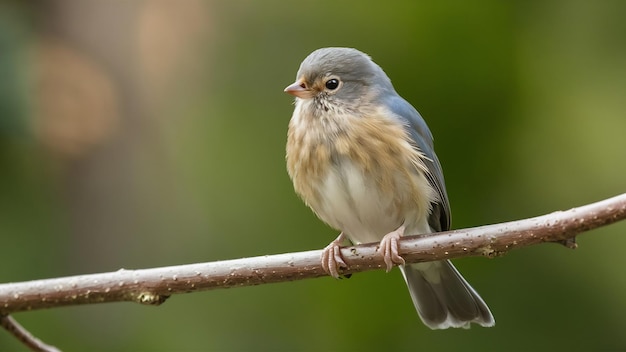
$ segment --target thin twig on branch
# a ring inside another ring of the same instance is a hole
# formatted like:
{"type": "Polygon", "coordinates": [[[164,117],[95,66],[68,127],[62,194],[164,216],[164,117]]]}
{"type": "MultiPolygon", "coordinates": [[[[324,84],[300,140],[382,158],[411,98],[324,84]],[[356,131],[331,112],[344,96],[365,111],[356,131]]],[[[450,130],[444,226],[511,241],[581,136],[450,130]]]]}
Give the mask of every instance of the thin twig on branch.
{"type": "MultiPolygon", "coordinates": [[[[136,270],[120,270],[115,272],[75,276],[15,283],[0,284],[0,314],[5,315],[15,312],[72,305],[122,301],[129,301],[151,305],[161,304],[172,294],[297,280],[325,276],[320,262],[321,250],[273,255],[205,263],[136,270]]],[[[596,203],[523,220],[432,234],[424,236],[407,236],[400,240],[400,253],[407,263],[422,262],[473,256],[494,257],[514,249],[545,242],[560,242],[572,247],[574,237],[579,233],[626,219],[626,193],[596,203]]],[[[366,271],[385,267],[382,257],[377,251],[377,243],[342,248],[342,254],[348,267],[344,274],[366,271]]]]}
{"type": "Polygon", "coordinates": [[[6,315],[0,315],[0,325],[4,328],[26,346],[33,351],[42,352],[61,352],[56,347],[48,345],[43,342],[32,335],[10,316],[6,315]]]}

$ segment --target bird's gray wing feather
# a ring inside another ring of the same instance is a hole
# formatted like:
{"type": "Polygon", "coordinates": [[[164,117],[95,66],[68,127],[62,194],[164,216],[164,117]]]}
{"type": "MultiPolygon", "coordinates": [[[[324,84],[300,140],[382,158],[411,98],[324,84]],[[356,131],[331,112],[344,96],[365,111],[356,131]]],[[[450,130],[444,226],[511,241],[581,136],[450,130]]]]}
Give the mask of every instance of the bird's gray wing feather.
{"type": "MultiPolygon", "coordinates": [[[[401,268],[415,306],[424,323],[432,329],[441,329],[451,327],[469,327],[471,321],[487,327],[495,325],[495,321],[489,309],[477,292],[468,284],[449,261],[442,262],[409,264],[401,268]]],[[[435,231],[445,231],[450,229],[450,210],[441,166],[434,151],[432,135],[426,123],[413,106],[396,94],[390,94],[386,103],[393,113],[405,126],[416,147],[429,159],[424,161],[428,169],[427,179],[439,195],[439,199],[433,202],[431,213],[428,220],[430,227],[435,231]]]]}
{"type": "Polygon", "coordinates": [[[400,96],[396,94],[389,96],[386,100],[386,104],[395,115],[400,119],[406,127],[416,147],[429,159],[424,161],[429,171],[426,176],[430,183],[438,193],[439,199],[432,204],[433,209],[429,217],[429,225],[436,231],[446,231],[450,229],[450,208],[445,185],[442,169],[434,150],[432,135],[425,121],[414,107],[400,96]]]}

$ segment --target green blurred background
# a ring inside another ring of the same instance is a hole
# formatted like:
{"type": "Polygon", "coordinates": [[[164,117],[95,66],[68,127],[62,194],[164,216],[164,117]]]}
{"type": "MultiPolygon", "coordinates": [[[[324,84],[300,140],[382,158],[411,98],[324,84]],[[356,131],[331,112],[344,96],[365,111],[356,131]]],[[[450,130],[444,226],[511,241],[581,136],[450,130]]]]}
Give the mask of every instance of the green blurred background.
{"type": "MultiPolygon", "coordinates": [[[[144,268],[323,248],[338,233],[319,222],[294,193],[284,165],[284,143],[293,100],[281,91],[294,80],[299,63],[310,51],[323,46],[352,46],[366,52],[387,71],[397,90],[422,113],[434,134],[451,201],[454,229],[528,217],[584,204],[626,191],[626,1],[410,1],[398,2],[157,0],[151,1],[0,1],[0,282],[9,282],[125,269],[144,268]]],[[[626,223],[621,223],[580,236],[576,252],[551,244],[518,250],[494,260],[471,258],[454,262],[492,308],[498,325],[490,329],[430,331],[421,324],[398,271],[362,273],[342,282],[328,278],[175,296],[159,308],[122,303],[55,309],[16,314],[16,318],[41,339],[69,351],[286,351],[603,350],[626,349],[626,278],[624,253],[626,223]]],[[[7,332],[0,332],[0,351],[24,350],[7,332]]]]}

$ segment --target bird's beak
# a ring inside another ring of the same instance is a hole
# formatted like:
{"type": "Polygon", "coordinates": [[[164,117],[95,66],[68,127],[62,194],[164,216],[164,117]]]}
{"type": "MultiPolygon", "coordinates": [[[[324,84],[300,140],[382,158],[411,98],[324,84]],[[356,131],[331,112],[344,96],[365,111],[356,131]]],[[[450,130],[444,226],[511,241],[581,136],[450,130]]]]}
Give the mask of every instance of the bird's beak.
{"type": "Polygon", "coordinates": [[[306,88],[306,85],[302,79],[299,79],[294,83],[285,88],[284,91],[285,92],[294,96],[301,98],[310,98],[312,95],[310,90],[306,88]]]}

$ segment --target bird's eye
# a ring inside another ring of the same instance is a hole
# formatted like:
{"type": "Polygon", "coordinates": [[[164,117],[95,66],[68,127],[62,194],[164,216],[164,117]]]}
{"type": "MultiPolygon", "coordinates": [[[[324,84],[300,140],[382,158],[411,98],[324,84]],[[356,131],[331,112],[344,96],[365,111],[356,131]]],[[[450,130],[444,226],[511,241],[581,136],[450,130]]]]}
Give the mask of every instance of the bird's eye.
{"type": "Polygon", "coordinates": [[[330,90],[334,90],[338,88],[339,84],[339,80],[337,79],[331,79],[327,81],[326,80],[325,87],[330,90]]]}

